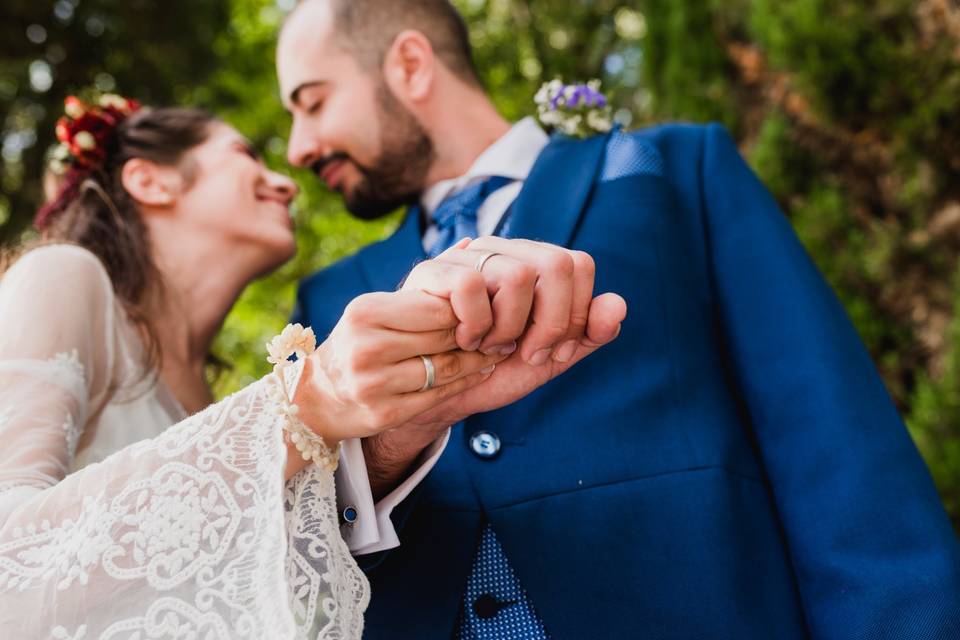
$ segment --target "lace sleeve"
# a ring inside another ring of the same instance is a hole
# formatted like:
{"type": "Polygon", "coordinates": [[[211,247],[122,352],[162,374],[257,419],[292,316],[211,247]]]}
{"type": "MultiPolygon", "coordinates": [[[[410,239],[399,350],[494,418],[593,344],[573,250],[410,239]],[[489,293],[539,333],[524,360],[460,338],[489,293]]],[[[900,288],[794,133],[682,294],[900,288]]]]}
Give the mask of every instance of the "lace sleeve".
{"type": "Polygon", "coordinates": [[[66,475],[88,417],[100,407],[111,383],[115,348],[114,301],[111,284],[97,258],[81,248],[60,245],[40,248],[27,253],[0,279],[0,439],[4,444],[0,451],[0,523],[16,503],[55,484],[66,475]]]}
{"type": "MultiPolygon", "coordinates": [[[[101,462],[67,475],[65,470],[71,447],[64,423],[82,424],[103,389],[108,368],[89,364],[110,356],[81,345],[61,358],[57,353],[68,342],[93,336],[48,335],[45,350],[12,341],[0,341],[0,417],[0,431],[14,446],[1,448],[0,471],[8,484],[0,493],[0,629],[17,631],[17,638],[99,639],[138,638],[360,638],[369,588],[338,532],[333,475],[313,464],[285,484],[283,478],[287,449],[280,429],[281,417],[291,411],[271,391],[271,376],[172,427],[159,436],[125,448],[101,462]]],[[[23,307],[3,307],[19,297],[21,275],[11,271],[0,286],[0,314],[4,327],[25,311],[23,307]]],[[[68,301],[81,313],[93,289],[68,301]]],[[[24,330],[21,339],[41,340],[24,330]]]]}

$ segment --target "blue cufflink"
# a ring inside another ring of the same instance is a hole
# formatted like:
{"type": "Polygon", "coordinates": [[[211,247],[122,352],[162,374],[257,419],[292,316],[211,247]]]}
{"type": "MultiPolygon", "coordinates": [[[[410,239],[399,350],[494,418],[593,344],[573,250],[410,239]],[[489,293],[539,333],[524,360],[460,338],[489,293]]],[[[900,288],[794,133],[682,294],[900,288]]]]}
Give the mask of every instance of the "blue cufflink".
{"type": "Polygon", "coordinates": [[[358,518],[358,512],[356,508],[352,506],[348,506],[343,509],[341,516],[342,523],[352,527],[356,522],[358,518]]]}

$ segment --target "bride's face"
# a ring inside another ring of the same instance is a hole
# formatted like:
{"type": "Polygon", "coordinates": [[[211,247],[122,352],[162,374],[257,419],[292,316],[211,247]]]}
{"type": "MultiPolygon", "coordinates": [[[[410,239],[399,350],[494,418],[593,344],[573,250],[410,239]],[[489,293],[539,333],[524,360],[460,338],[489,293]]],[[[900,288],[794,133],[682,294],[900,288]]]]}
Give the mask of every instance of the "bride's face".
{"type": "Polygon", "coordinates": [[[187,183],[177,202],[178,215],[191,233],[206,237],[218,244],[219,250],[244,256],[247,264],[259,274],[277,267],[291,258],[296,250],[290,206],[299,189],[290,178],[267,169],[249,142],[233,128],[223,123],[214,123],[207,140],[187,154],[182,167],[187,183]]]}

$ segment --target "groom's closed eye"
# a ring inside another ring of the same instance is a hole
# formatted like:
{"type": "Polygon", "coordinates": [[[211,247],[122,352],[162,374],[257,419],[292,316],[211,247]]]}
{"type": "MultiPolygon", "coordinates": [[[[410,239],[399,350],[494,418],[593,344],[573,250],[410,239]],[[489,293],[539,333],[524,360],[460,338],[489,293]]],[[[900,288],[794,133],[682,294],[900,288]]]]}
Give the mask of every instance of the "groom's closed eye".
{"type": "Polygon", "coordinates": [[[304,83],[295,88],[290,94],[289,101],[289,105],[302,108],[308,113],[313,113],[318,107],[322,106],[323,100],[318,98],[315,94],[319,93],[327,85],[327,81],[320,80],[304,83]],[[302,105],[311,102],[311,96],[313,101],[310,107],[303,107],[302,105]],[[305,96],[306,92],[311,95],[305,96]]]}

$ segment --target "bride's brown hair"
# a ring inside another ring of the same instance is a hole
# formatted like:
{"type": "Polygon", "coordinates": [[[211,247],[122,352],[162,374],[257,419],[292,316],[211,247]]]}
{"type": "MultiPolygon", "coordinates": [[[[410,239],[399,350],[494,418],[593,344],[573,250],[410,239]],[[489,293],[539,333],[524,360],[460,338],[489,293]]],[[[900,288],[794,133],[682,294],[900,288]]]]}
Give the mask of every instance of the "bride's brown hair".
{"type": "Polygon", "coordinates": [[[97,256],[106,269],[116,294],[130,320],[140,329],[145,345],[145,372],[159,370],[161,354],[157,334],[149,316],[149,307],[163,291],[163,282],[152,255],[148,230],[135,201],[122,184],[122,170],[127,161],[138,157],[160,165],[179,167],[188,186],[194,177],[195,169],[185,158],[187,152],[208,140],[212,123],[219,121],[213,115],[203,110],[187,108],[160,108],[137,111],[119,124],[102,161],[81,176],[66,197],[52,198],[54,207],[48,205],[42,231],[42,244],[67,243],[83,247],[97,256]]]}

